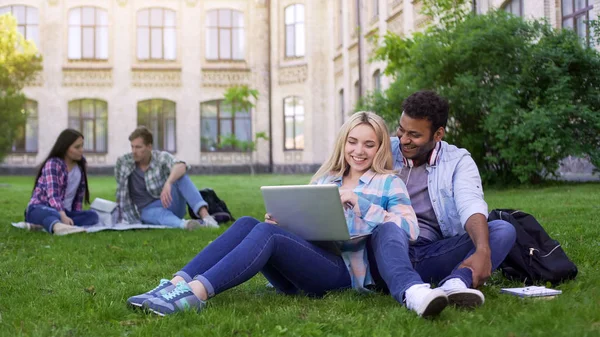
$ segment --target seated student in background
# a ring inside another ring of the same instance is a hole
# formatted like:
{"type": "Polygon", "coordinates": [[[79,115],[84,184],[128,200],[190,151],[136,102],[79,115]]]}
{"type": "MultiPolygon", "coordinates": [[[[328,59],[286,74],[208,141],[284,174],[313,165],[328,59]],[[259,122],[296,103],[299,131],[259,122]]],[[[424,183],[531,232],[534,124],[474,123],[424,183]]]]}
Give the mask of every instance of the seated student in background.
{"type": "MultiPolygon", "coordinates": [[[[228,289],[247,281],[260,272],[281,292],[287,294],[305,293],[310,296],[321,296],[329,291],[349,288],[362,289],[372,283],[364,245],[368,237],[335,243],[342,253],[342,257],[319,247],[277,226],[276,221],[267,215],[265,223],[250,217],[240,218],[224,233],[206,247],[170,280],[163,279],[157,287],[143,294],[131,297],[127,301],[131,306],[142,306],[159,315],[165,315],[188,309],[200,311],[204,308],[208,299],[228,289]]],[[[313,177],[311,182],[315,184],[333,183],[339,185],[341,203],[350,208],[345,211],[347,224],[351,236],[368,233],[383,223],[395,226],[413,240],[418,237],[418,224],[403,183],[391,170],[392,166],[388,133],[383,120],[372,112],[360,112],[353,115],[341,128],[332,155],[313,177]]]]}
{"type": "MultiPolygon", "coordinates": [[[[428,284],[423,284],[423,280],[437,283],[440,287],[435,290],[446,294],[450,304],[470,308],[483,305],[484,295],[476,288],[482,285],[494,269],[498,268],[514,244],[516,235],[514,228],[510,223],[500,220],[487,222],[488,208],[483,196],[482,185],[478,169],[468,151],[442,141],[448,117],[449,107],[445,100],[432,91],[420,91],[409,96],[402,104],[403,112],[399,120],[397,136],[391,139],[394,167],[406,185],[417,217],[420,233],[417,242],[409,244],[409,238],[404,232],[386,224],[377,228],[373,234],[368,249],[376,261],[376,278],[380,277],[385,281],[392,296],[401,303],[405,301],[408,307],[425,307],[421,295],[431,291],[428,284]]],[[[423,317],[438,314],[445,306],[439,306],[436,311],[424,312],[423,317]]]]}
{"type": "Polygon", "coordinates": [[[41,165],[35,180],[31,198],[25,213],[25,221],[32,224],[42,225],[47,232],[57,235],[65,235],[80,232],[86,232],[84,226],[95,225],[98,221],[98,214],[93,211],[82,211],[83,200],[89,204],[89,190],[87,180],[86,162],[83,156],[83,147],[84,139],[81,133],[72,129],[66,129],[60,133],[48,156],[41,165]]]}
{"type": "Polygon", "coordinates": [[[116,199],[121,211],[123,219],[129,223],[144,223],[192,230],[203,226],[208,227],[218,227],[217,222],[208,214],[208,206],[186,172],[188,168],[184,162],[176,159],[169,152],[153,150],[153,135],[147,127],[141,126],[133,131],[129,137],[132,152],[119,157],[115,169],[115,177],[117,182],[116,199]],[[183,219],[186,211],[186,202],[203,222],[183,219]]]}

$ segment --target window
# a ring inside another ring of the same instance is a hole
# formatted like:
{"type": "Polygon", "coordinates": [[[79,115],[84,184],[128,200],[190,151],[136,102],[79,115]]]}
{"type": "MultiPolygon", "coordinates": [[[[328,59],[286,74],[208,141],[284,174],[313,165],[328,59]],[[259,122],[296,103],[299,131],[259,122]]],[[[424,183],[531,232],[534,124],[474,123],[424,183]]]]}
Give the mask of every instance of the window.
{"type": "Polygon", "coordinates": [[[137,120],[138,126],[146,126],[153,134],[154,143],[153,148],[161,151],[176,152],[176,104],[172,101],[160,99],[151,99],[138,102],[137,107],[137,120]]]}
{"type": "Polygon", "coordinates": [[[338,106],[340,113],[341,120],[341,124],[343,124],[345,120],[345,115],[344,96],[344,90],[342,89],[340,89],[339,94],[339,101],[338,106]]]}
{"type": "Polygon", "coordinates": [[[225,138],[231,139],[234,135],[236,140],[245,142],[252,141],[250,112],[246,111],[237,111],[233,113],[231,106],[222,100],[212,101],[201,103],[201,151],[231,151],[242,150],[242,148],[228,145],[226,146],[221,144],[225,138]]]}
{"type": "Polygon", "coordinates": [[[285,53],[286,57],[300,57],[305,55],[305,34],[304,11],[304,5],[300,4],[294,4],[296,5],[291,5],[285,8],[285,49],[285,53]]]}
{"type": "Polygon", "coordinates": [[[304,108],[304,102],[302,98],[295,96],[284,98],[284,150],[304,150],[304,117],[305,113],[304,108]]]}
{"type": "Polygon", "coordinates": [[[338,14],[337,19],[338,37],[337,35],[338,40],[338,44],[340,47],[343,43],[343,0],[339,0],[338,3],[338,14]]]}
{"type": "Polygon", "coordinates": [[[379,15],[379,0],[371,0],[372,2],[372,18],[374,19],[378,17],[379,15]]]}
{"type": "Polygon", "coordinates": [[[36,101],[26,99],[22,112],[28,114],[26,123],[16,130],[16,136],[11,149],[11,152],[16,153],[37,153],[38,149],[38,105],[36,101]]]}
{"type": "Polygon", "coordinates": [[[562,27],[572,29],[588,44],[589,38],[589,28],[587,22],[589,19],[589,13],[593,6],[588,4],[590,0],[562,0],[562,27]]]}
{"type": "Polygon", "coordinates": [[[68,58],[72,60],[104,60],[108,59],[108,15],[106,10],[94,7],[79,7],[70,10],[68,20],[69,24],[68,33],[68,58]]]}
{"type": "Polygon", "coordinates": [[[33,7],[20,5],[13,5],[9,6],[0,7],[0,15],[7,13],[11,13],[16,19],[18,27],[17,28],[20,33],[27,39],[34,42],[37,48],[40,49],[39,38],[39,14],[38,9],[33,7]]]}
{"type": "Polygon", "coordinates": [[[68,108],[69,112],[69,127],[80,131],[84,136],[84,148],[86,152],[107,153],[107,141],[108,133],[107,129],[108,125],[107,121],[108,119],[107,104],[105,101],[94,99],[80,99],[69,102],[68,108]]]}
{"type": "Polygon", "coordinates": [[[522,16],[522,0],[510,0],[503,6],[503,10],[516,16],[522,16]]]}
{"type": "Polygon", "coordinates": [[[373,75],[373,91],[376,92],[381,90],[381,77],[380,70],[376,70],[373,75]]]}
{"type": "Polygon", "coordinates": [[[355,103],[356,104],[358,104],[361,97],[360,89],[360,85],[358,79],[354,84],[355,103]]]}
{"type": "Polygon", "coordinates": [[[209,60],[244,60],[244,55],[245,42],[244,33],[244,20],[243,13],[239,11],[226,9],[210,10],[207,14],[206,58],[209,60]]]}
{"type": "Polygon", "coordinates": [[[159,60],[172,61],[176,60],[176,22],[175,11],[161,8],[150,8],[138,11],[137,16],[137,58],[140,60],[159,60]]]}

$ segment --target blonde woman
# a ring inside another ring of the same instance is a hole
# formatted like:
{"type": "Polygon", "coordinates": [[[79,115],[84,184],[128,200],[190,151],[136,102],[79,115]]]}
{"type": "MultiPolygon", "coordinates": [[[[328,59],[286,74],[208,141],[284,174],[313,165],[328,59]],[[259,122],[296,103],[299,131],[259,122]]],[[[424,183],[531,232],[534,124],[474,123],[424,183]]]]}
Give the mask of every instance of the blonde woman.
{"type": "MultiPolygon", "coordinates": [[[[310,296],[320,296],[329,291],[348,288],[362,289],[372,283],[365,246],[367,238],[335,243],[342,253],[341,257],[277,226],[276,221],[267,214],[264,222],[248,217],[240,218],[224,233],[204,249],[170,280],[163,279],[157,287],[143,294],[128,298],[128,303],[133,306],[143,307],[159,315],[171,314],[188,309],[199,311],[204,308],[208,299],[228,289],[247,281],[260,272],[281,292],[287,294],[305,293],[310,296]]],[[[355,114],[341,127],[332,156],[322,166],[312,179],[311,183],[318,184],[332,183],[339,185],[342,204],[350,208],[345,213],[350,235],[369,233],[381,223],[392,222],[405,231],[413,241],[418,237],[418,223],[403,182],[393,174],[389,136],[383,120],[372,112],[360,112],[355,114]]]]}

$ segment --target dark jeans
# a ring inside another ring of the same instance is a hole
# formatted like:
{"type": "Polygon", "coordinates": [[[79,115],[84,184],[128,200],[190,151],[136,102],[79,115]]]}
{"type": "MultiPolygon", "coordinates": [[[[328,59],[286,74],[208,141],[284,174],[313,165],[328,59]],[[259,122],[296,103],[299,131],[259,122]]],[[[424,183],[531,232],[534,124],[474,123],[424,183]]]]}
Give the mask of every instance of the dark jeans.
{"type": "MultiPolygon", "coordinates": [[[[25,221],[34,224],[42,225],[48,233],[53,233],[53,227],[55,223],[60,222],[60,214],[56,209],[45,205],[38,204],[36,205],[30,205],[27,210],[25,216],[25,221]]],[[[65,210],[66,215],[73,220],[75,226],[91,226],[97,224],[99,220],[96,212],[91,210],[83,211],[71,211],[65,210]]]]}
{"type": "Polygon", "coordinates": [[[261,272],[276,289],[287,294],[305,293],[312,296],[322,296],[328,291],[351,287],[351,279],[342,257],[322,249],[303,239],[275,225],[260,222],[252,217],[241,217],[229,229],[206,247],[180,271],[175,274],[190,282],[193,278],[203,283],[210,297],[244,282],[261,272]]]}
{"type": "MultiPolygon", "coordinates": [[[[404,293],[411,285],[427,282],[442,284],[450,278],[460,278],[468,287],[472,287],[472,271],[467,268],[457,268],[460,264],[475,252],[475,246],[467,233],[461,235],[436,241],[420,238],[414,244],[409,245],[408,236],[405,231],[392,224],[383,224],[376,228],[367,247],[371,271],[376,284],[385,291],[389,291],[396,300],[402,303],[404,293]]],[[[491,254],[492,270],[497,269],[513,246],[516,238],[514,227],[508,222],[501,220],[489,221],[489,239],[491,254]]]]}

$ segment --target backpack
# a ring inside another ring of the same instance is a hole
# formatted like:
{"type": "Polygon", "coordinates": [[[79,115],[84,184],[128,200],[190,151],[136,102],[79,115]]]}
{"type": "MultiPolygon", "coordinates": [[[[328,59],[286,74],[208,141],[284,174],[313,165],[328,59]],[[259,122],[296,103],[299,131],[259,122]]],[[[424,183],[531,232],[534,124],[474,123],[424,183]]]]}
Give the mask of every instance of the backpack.
{"type": "MultiPolygon", "coordinates": [[[[200,189],[199,191],[203,199],[207,202],[208,206],[208,213],[220,224],[235,220],[224,201],[219,198],[214,190],[210,188],[200,189]]],[[[188,204],[188,213],[192,219],[199,219],[198,215],[194,213],[194,212],[188,204]]]]}
{"type": "Polygon", "coordinates": [[[504,220],[512,224],[516,231],[516,241],[506,258],[500,266],[503,273],[509,279],[521,281],[528,285],[549,282],[556,285],[562,281],[575,278],[578,272],[576,265],[567,257],[559,242],[551,238],[535,218],[531,215],[521,211],[508,209],[496,209],[491,211],[487,221],[504,220]]]}

